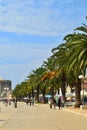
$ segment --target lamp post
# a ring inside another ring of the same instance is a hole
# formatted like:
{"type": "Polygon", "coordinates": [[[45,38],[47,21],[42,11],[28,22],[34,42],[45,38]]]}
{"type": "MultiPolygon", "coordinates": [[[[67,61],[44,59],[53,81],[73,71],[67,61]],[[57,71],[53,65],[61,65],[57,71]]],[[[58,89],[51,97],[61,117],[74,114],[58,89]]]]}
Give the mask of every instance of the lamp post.
{"type": "Polygon", "coordinates": [[[79,75],[79,79],[81,79],[82,83],[82,88],[83,92],[82,90],[83,94],[83,98],[82,103],[84,106],[84,79],[85,77],[83,75],[79,75]]]}

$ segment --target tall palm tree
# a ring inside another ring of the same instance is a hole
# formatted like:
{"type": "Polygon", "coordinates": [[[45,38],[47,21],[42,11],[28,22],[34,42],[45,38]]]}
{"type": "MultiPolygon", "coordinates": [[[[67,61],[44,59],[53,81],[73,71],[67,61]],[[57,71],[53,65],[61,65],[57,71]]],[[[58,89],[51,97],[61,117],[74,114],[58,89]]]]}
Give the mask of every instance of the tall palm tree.
{"type": "MultiPolygon", "coordinates": [[[[79,65],[80,63],[80,68],[83,69],[83,74],[85,75],[86,70],[87,66],[87,25],[85,24],[82,25],[84,26],[81,26],[75,29],[77,31],[81,31],[84,33],[79,34],[78,40],[76,42],[76,48],[80,47],[79,48],[79,51],[77,55],[78,55],[79,65]]],[[[87,20],[87,17],[86,18],[87,20]]]]}
{"type": "Polygon", "coordinates": [[[72,69],[75,77],[75,88],[76,98],[76,102],[75,106],[80,106],[81,102],[80,94],[81,88],[81,83],[79,79],[78,78],[79,75],[82,74],[85,76],[87,65],[87,33],[86,35],[87,31],[87,26],[83,24],[83,26],[77,28],[74,30],[79,30],[85,32],[81,34],[82,33],[76,33],[69,35],[68,34],[65,38],[67,44],[70,48],[69,50],[69,54],[67,64],[67,68],[70,72],[72,69]]]}
{"type": "Polygon", "coordinates": [[[32,95],[30,96],[34,97],[34,91],[36,86],[35,81],[36,81],[35,76],[33,72],[32,72],[27,76],[28,80],[27,79],[28,83],[28,87],[30,88],[30,92],[29,96],[32,95]]]}
{"type": "Polygon", "coordinates": [[[31,71],[33,72],[28,75],[29,81],[31,85],[32,90],[32,94],[34,97],[34,93],[36,90],[36,99],[38,103],[39,101],[39,93],[41,89],[42,85],[41,84],[41,79],[44,72],[45,74],[45,68],[43,67],[39,67],[41,68],[36,68],[38,69],[31,71]]]}
{"type": "MultiPolygon", "coordinates": [[[[41,90],[44,90],[44,87],[42,87],[44,85],[42,84],[41,79],[43,74],[45,73],[45,68],[41,66],[41,67],[38,68],[36,70],[33,71],[34,74],[35,75],[35,79],[36,79],[35,82],[36,82],[36,90],[37,90],[37,102],[39,102],[39,95],[41,90]],[[43,88],[43,89],[42,88],[43,88]]],[[[45,94],[43,94],[43,99],[45,103],[45,96],[44,96],[45,94]]],[[[45,92],[45,91],[44,92],[45,92]]]]}
{"type": "Polygon", "coordinates": [[[56,75],[60,82],[60,85],[62,93],[64,100],[65,102],[65,97],[66,85],[66,81],[67,83],[66,78],[66,74],[65,65],[67,58],[67,52],[68,50],[66,46],[64,45],[66,44],[62,44],[57,47],[52,49],[54,60],[55,58],[56,68],[56,73],[57,71],[56,75]]]}
{"type": "Polygon", "coordinates": [[[85,71],[87,66],[87,57],[86,59],[87,55],[87,35],[83,34],[74,34],[70,35],[67,35],[66,41],[68,37],[70,40],[71,38],[71,40],[70,44],[67,40],[66,43],[67,41],[67,46],[70,48],[68,53],[68,57],[67,66],[70,71],[76,63],[76,65],[74,71],[74,73],[79,74],[76,72],[79,72],[79,70],[85,71]],[[74,38],[75,36],[75,40],[74,38]]]}
{"type": "Polygon", "coordinates": [[[21,96],[22,98],[22,94],[21,91],[22,93],[21,89],[22,91],[21,86],[20,84],[17,84],[12,93],[12,97],[17,99],[18,100],[21,96]]]}
{"type": "Polygon", "coordinates": [[[54,81],[55,83],[55,66],[54,57],[53,56],[49,56],[51,57],[47,58],[47,61],[45,61],[44,60],[43,65],[46,69],[47,70],[44,76],[45,81],[48,80],[50,87],[49,85],[50,89],[50,92],[53,98],[54,98],[54,93],[55,85],[54,81]]]}
{"type": "Polygon", "coordinates": [[[59,66],[58,70],[60,68],[62,68],[61,75],[59,76],[63,76],[61,78],[62,83],[61,87],[62,93],[65,99],[65,94],[66,86],[67,82],[69,85],[69,80],[67,80],[70,76],[72,73],[72,69],[73,71],[73,78],[72,77],[75,86],[79,86],[77,87],[75,87],[76,95],[76,106],[79,106],[81,103],[80,96],[80,92],[81,88],[78,78],[78,76],[80,72],[79,70],[78,73],[75,73],[74,72],[76,72],[76,65],[74,64],[73,63],[73,60],[76,60],[74,59],[72,60],[73,52],[73,50],[71,55],[71,49],[72,45],[71,43],[73,40],[74,38],[76,41],[76,34],[72,34],[74,35],[70,35],[66,36],[64,40],[66,40],[66,41],[65,43],[60,45],[56,48],[55,48],[52,50],[54,54],[57,58],[58,59],[57,61],[59,66]],[[70,66],[73,64],[73,65],[75,66],[70,66]]]}

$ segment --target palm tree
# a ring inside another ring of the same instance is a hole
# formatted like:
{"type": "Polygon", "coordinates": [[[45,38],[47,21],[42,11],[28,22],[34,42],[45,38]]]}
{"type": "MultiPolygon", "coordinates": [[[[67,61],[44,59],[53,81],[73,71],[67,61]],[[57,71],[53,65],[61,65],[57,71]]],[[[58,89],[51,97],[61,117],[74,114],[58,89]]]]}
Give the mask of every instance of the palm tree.
{"type": "MultiPolygon", "coordinates": [[[[62,94],[65,100],[65,96],[66,84],[69,84],[70,83],[68,79],[72,73],[72,69],[73,71],[74,76],[73,74],[74,77],[72,78],[75,86],[79,86],[74,88],[77,88],[75,89],[76,93],[76,106],[79,106],[81,104],[80,97],[80,93],[81,87],[78,79],[78,75],[80,72],[79,70],[78,73],[75,73],[74,72],[76,72],[75,65],[73,66],[71,67],[71,63],[72,64],[73,64],[73,60],[70,59],[72,59],[73,51],[71,56],[71,49],[72,45],[71,43],[73,40],[72,38],[71,40],[71,35],[69,35],[63,39],[67,41],[66,42],[60,45],[56,48],[55,48],[52,50],[54,54],[55,57],[56,55],[57,61],[57,62],[59,66],[58,71],[61,67],[61,72],[59,76],[60,78],[61,76],[61,80],[60,80],[62,84],[61,85],[62,94]],[[70,66],[71,68],[70,70],[70,66]]],[[[73,37],[76,39],[76,37],[74,33],[73,37]]]]}
{"type": "Polygon", "coordinates": [[[56,59],[54,61],[56,65],[55,64],[56,68],[56,76],[59,80],[60,84],[60,86],[64,100],[65,102],[65,94],[67,81],[66,80],[66,74],[65,65],[67,58],[67,52],[68,50],[66,46],[64,45],[66,44],[62,44],[57,47],[52,49],[54,59],[56,59]]]}
{"type": "MultiPolygon", "coordinates": [[[[77,55],[78,55],[78,59],[80,66],[80,67],[83,71],[84,77],[85,75],[85,74],[87,66],[87,25],[83,24],[83,26],[81,26],[75,29],[76,31],[80,31],[84,32],[78,35],[80,36],[76,35],[78,36],[78,40],[76,42],[76,48],[80,47],[79,48],[79,51],[77,55]]],[[[87,17],[86,18],[87,20],[87,17]]]]}
{"type": "Polygon", "coordinates": [[[21,94],[24,96],[28,96],[30,92],[30,89],[27,81],[22,81],[24,82],[21,82],[20,86],[21,84],[21,94]]]}
{"type": "Polygon", "coordinates": [[[18,100],[22,97],[21,89],[22,91],[21,86],[20,84],[19,84],[17,84],[12,93],[12,97],[18,100]]]}
{"type": "Polygon", "coordinates": [[[87,65],[87,33],[86,35],[87,31],[87,26],[83,24],[83,26],[77,28],[74,30],[79,30],[85,32],[81,34],[82,33],[77,33],[76,35],[76,33],[69,35],[67,35],[64,39],[66,40],[66,44],[68,45],[70,49],[69,50],[68,60],[66,64],[67,64],[67,69],[70,71],[72,71],[72,69],[75,77],[75,83],[74,81],[75,87],[76,98],[76,102],[75,106],[80,106],[81,102],[80,92],[81,90],[81,82],[78,78],[79,75],[82,74],[85,76],[87,65]]]}
{"type": "MultiPolygon", "coordinates": [[[[39,102],[39,95],[43,85],[41,80],[42,76],[45,72],[45,68],[41,66],[42,67],[40,67],[33,71],[34,74],[36,79],[36,83],[37,97],[37,102],[39,102]]],[[[44,101],[45,103],[45,96],[43,96],[44,101]]],[[[43,88],[44,90],[44,87],[43,88]]],[[[43,95],[44,95],[44,94],[43,93],[43,95]]]]}
{"type": "Polygon", "coordinates": [[[54,58],[55,57],[51,56],[50,57],[46,59],[48,60],[43,62],[43,66],[46,68],[46,72],[43,78],[44,78],[45,81],[48,80],[48,82],[50,86],[49,85],[50,89],[49,87],[50,91],[50,92],[53,98],[54,98],[54,94],[55,84],[55,65],[54,58]]]}
{"type": "Polygon", "coordinates": [[[30,88],[30,92],[29,97],[32,97],[30,96],[34,97],[34,91],[36,86],[35,81],[36,81],[35,76],[33,72],[32,72],[26,77],[28,78],[27,83],[28,81],[28,87],[30,88]]]}
{"type": "Polygon", "coordinates": [[[87,41],[87,35],[84,36],[84,34],[71,34],[73,35],[68,35],[65,37],[66,39],[67,45],[70,49],[69,48],[68,54],[68,58],[67,65],[69,66],[67,66],[70,71],[76,63],[76,65],[74,71],[74,73],[78,74],[76,73],[79,72],[81,70],[84,72],[86,70],[87,62],[86,55],[87,57],[87,43],[86,45],[87,41]],[[67,41],[68,38],[70,40],[70,44],[69,41],[67,41]]]}
{"type": "Polygon", "coordinates": [[[28,75],[29,81],[30,85],[31,83],[31,89],[32,95],[34,98],[34,93],[36,90],[36,99],[38,103],[39,101],[39,95],[40,91],[42,88],[41,79],[44,72],[45,74],[45,68],[42,67],[38,68],[37,69],[32,71],[33,72],[28,75]]]}

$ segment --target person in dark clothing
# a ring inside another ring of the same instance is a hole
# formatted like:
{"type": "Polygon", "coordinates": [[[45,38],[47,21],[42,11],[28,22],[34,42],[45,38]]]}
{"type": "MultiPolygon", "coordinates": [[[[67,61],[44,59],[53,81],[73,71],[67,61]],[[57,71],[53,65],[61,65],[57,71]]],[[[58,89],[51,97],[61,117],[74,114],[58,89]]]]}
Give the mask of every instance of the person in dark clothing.
{"type": "Polygon", "coordinates": [[[27,106],[29,102],[29,99],[27,99],[26,102],[27,106]]]}
{"type": "Polygon", "coordinates": [[[58,106],[60,110],[61,104],[61,97],[59,97],[58,102],[58,106]]]}
{"type": "Polygon", "coordinates": [[[50,107],[52,110],[53,99],[51,98],[50,97],[49,102],[50,107]]]}
{"type": "Polygon", "coordinates": [[[53,99],[53,104],[55,110],[56,105],[56,101],[57,100],[53,99]]]}

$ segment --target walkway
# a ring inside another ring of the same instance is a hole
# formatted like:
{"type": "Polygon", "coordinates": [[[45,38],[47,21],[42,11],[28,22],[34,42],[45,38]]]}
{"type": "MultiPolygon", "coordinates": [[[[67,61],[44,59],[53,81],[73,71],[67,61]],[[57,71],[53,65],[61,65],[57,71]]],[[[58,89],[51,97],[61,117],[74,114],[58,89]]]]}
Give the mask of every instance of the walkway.
{"type": "Polygon", "coordinates": [[[1,105],[0,122],[0,130],[87,130],[87,116],[86,110],[84,114],[80,113],[80,111],[78,112],[74,111],[69,108],[65,108],[61,110],[60,111],[57,107],[54,111],[54,109],[50,109],[48,104],[44,105],[41,105],[29,106],[24,103],[18,103],[18,107],[16,108],[14,108],[13,104],[7,107],[3,105],[1,105]]]}

